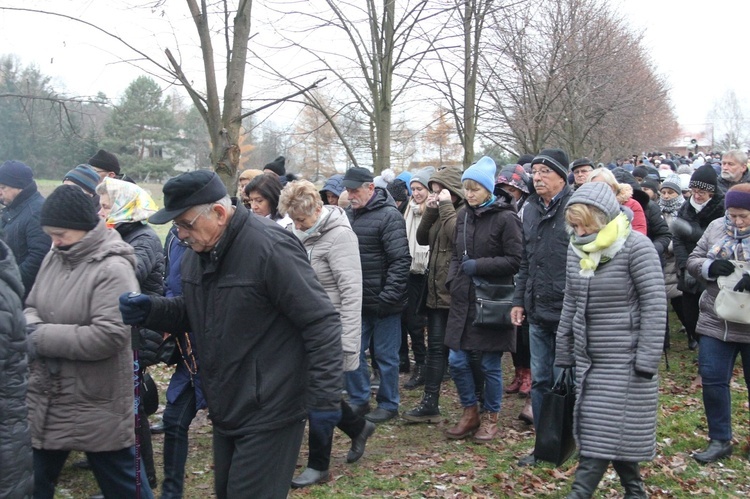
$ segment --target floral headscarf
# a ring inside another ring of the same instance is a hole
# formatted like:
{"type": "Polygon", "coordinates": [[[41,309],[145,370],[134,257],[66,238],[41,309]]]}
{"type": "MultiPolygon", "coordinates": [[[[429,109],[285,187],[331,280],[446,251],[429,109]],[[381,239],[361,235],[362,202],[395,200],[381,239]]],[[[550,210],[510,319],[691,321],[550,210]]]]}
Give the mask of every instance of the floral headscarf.
{"type": "Polygon", "coordinates": [[[108,227],[112,228],[122,223],[130,223],[137,222],[146,223],[148,218],[156,212],[158,208],[149,194],[142,188],[132,183],[112,178],[105,178],[103,185],[112,205],[110,213],[106,218],[105,222],[108,227]]]}

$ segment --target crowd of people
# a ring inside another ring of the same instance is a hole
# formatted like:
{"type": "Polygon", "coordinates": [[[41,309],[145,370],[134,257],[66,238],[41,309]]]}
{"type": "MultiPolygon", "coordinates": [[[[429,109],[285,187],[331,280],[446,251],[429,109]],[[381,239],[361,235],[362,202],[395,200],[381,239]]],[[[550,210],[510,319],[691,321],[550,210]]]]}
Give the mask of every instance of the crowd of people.
{"type": "MultiPolygon", "coordinates": [[[[692,350],[699,350],[695,386],[702,386],[710,443],[693,458],[708,464],[733,454],[730,382],[737,354],[741,355],[746,383],[750,368],[750,325],[724,316],[715,305],[730,278],[735,300],[750,300],[750,174],[745,151],[684,156],[652,153],[602,164],[583,157],[570,161],[564,149],[550,148],[500,167],[486,155],[467,168],[426,168],[398,174],[354,167],[318,185],[287,172],[283,155],[259,169],[241,171],[235,197],[216,174],[204,169],[173,177],[163,186],[163,208],[121,171],[117,157],[103,149],[70,171],[46,199],[38,191],[31,167],[12,159],[0,165],[3,238],[0,242],[1,378],[0,455],[14,457],[0,476],[0,497],[53,498],[58,477],[71,451],[82,451],[105,498],[152,497],[158,485],[151,440],[152,430],[164,432],[162,499],[183,497],[190,423],[206,407],[213,427],[214,480],[216,497],[286,497],[288,491],[329,480],[334,428],[339,428],[351,441],[346,463],[359,462],[378,426],[398,418],[412,424],[440,422],[441,385],[451,379],[463,412],[444,437],[486,443],[496,439],[504,394],[519,394],[527,399],[519,418],[538,430],[544,399],[563,369],[573,369],[577,388],[573,429],[580,457],[569,498],[591,498],[611,461],[628,497],[647,497],[638,465],[655,457],[659,362],[669,343],[668,304],[673,308],[692,350]],[[476,315],[477,286],[483,283],[515,287],[509,325],[486,327],[476,315]],[[149,426],[149,366],[163,362],[174,366],[161,425],[149,426]],[[309,428],[307,466],[294,476],[306,424],[309,428]],[[512,354],[514,377],[504,387],[501,362],[506,351],[512,354]],[[401,407],[400,390],[422,390],[416,407],[401,407]],[[165,244],[150,225],[172,223],[165,244]]],[[[533,451],[518,462],[519,467],[538,464],[533,451]]]]}

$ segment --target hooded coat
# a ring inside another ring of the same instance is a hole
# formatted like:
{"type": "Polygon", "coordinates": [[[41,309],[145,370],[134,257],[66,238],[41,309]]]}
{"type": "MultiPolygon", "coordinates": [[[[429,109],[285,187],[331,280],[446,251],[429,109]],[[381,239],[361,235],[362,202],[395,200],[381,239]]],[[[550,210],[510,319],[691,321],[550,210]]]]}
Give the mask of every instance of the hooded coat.
{"type": "MultiPolygon", "coordinates": [[[[362,274],[357,238],[352,230],[344,210],[337,206],[324,206],[320,215],[323,219],[314,231],[302,239],[313,269],[335,308],[339,312],[342,326],[342,337],[341,341],[344,358],[344,371],[355,371],[359,365],[361,342],[362,274]]],[[[300,232],[294,231],[299,236],[300,232]]]]}
{"type": "Polygon", "coordinates": [[[523,240],[521,222],[509,195],[499,196],[491,205],[475,208],[466,205],[457,212],[451,262],[446,284],[450,292],[451,301],[445,337],[445,345],[454,350],[501,351],[516,352],[516,331],[514,326],[501,330],[472,326],[475,315],[475,288],[472,278],[464,273],[461,266],[464,256],[476,260],[476,277],[483,278],[495,284],[512,284],[521,262],[523,240]]]}
{"type": "MultiPolygon", "coordinates": [[[[574,434],[580,449],[581,456],[600,459],[639,462],[653,459],[655,451],[658,387],[657,372],[664,342],[666,314],[666,293],[660,262],[654,246],[646,236],[631,230],[620,249],[609,261],[599,264],[591,277],[581,276],[580,258],[570,244],[567,255],[565,295],[556,338],[556,367],[575,367],[578,394],[574,411],[574,434]]],[[[576,202],[574,194],[568,205],[576,202]]]]}
{"type": "Polygon", "coordinates": [[[0,498],[16,498],[31,497],[33,486],[33,463],[26,402],[28,366],[27,362],[25,322],[22,306],[24,291],[19,271],[11,252],[5,243],[0,242],[0,468],[0,498]]]}
{"type": "Polygon", "coordinates": [[[26,321],[38,327],[32,337],[38,357],[32,364],[27,400],[34,448],[52,450],[74,450],[94,452],[115,451],[132,446],[135,441],[133,407],[133,359],[130,328],[123,324],[118,307],[118,296],[139,289],[135,274],[134,250],[102,221],[69,250],[52,249],[42,263],[35,286],[27,300],[26,321]]]}
{"type": "Polygon", "coordinates": [[[445,285],[449,270],[453,249],[457,210],[464,206],[464,198],[461,180],[462,171],[457,168],[448,167],[438,171],[431,176],[430,184],[437,182],[458,198],[456,205],[449,200],[440,202],[437,208],[426,208],[417,231],[417,242],[421,245],[428,245],[430,250],[428,265],[426,307],[433,309],[450,309],[450,294],[445,285]]]}

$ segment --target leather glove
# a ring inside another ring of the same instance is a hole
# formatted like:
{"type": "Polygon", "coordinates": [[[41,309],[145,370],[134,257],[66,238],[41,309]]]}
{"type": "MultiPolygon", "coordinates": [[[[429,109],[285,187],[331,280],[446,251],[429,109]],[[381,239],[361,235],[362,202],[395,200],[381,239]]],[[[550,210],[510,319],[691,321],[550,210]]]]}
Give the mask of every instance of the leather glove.
{"type": "Polygon", "coordinates": [[[695,287],[697,283],[697,280],[690,274],[685,270],[683,272],[683,282],[686,288],[691,289],[695,287]]]}
{"type": "Polygon", "coordinates": [[[715,279],[720,276],[729,276],[734,272],[735,268],[734,264],[727,260],[714,260],[710,265],[708,269],[708,276],[715,279]]]}
{"type": "Polygon", "coordinates": [[[29,362],[36,360],[38,356],[35,343],[33,337],[35,332],[37,328],[37,324],[26,324],[26,339],[27,357],[29,362]]]}
{"type": "Polygon", "coordinates": [[[310,429],[310,433],[315,433],[319,435],[324,435],[327,437],[331,435],[335,427],[341,419],[342,413],[340,409],[331,411],[311,410],[308,413],[310,429]]]}
{"type": "Polygon", "coordinates": [[[119,298],[119,308],[124,323],[130,325],[139,325],[143,323],[149,315],[151,308],[151,299],[146,295],[138,293],[122,293],[119,298]]]}
{"type": "Polygon", "coordinates": [[[461,264],[461,268],[464,274],[470,277],[476,276],[477,270],[477,265],[476,260],[470,259],[465,261],[461,264]]]}
{"type": "Polygon", "coordinates": [[[733,289],[736,292],[750,292],[750,274],[744,273],[741,279],[737,283],[733,289]]]}
{"type": "Polygon", "coordinates": [[[649,373],[644,371],[641,371],[636,369],[635,371],[636,375],[642,378],[649,380],[653,379],[654,375],[653,373],[649,373]]]}

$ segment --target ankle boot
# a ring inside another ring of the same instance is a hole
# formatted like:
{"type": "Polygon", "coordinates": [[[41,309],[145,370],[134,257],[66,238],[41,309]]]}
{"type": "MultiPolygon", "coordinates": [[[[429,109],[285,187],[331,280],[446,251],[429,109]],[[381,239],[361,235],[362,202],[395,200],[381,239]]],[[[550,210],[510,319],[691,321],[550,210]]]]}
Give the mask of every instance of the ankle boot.
{"type": "Polygon", "coordinates": [[[530,396],[532,381],[531,376],[531,372],[530,368],[521,368],[521,383],[518,392],[520,396],[526,397],[530,396]]]}
{"type": "Polygon", "coordinates": [[[515,368],[515,374],[514,378],[505,390],[505,393],[512,394],[518,393],[519,389],[521,385],[521,368],[515,368]]]}
{"type": "Polygon", "coordinates": [[[453,427],[446,431],[447,438],[452,439],[462,439],[472,435],[480,426],[478,404],[473,405],[473,406],[465,408],[459,422],[453,427]]]}
{"type": "Polygon", "coordinates": [[[482,416],[481,420],[481,424],[479,429],[474,436],[475,441],[484,443],[493,440],[499,431],[497,424],[498,420],[498,413],[485,412],[482,416]]]}
{"type": "Polygon", "coordinates": [[[438,405],[438,401],[439,395],[436,393],[429,393],[425,392],[422,401],[413,409],[402,414],[402,418],[407,421],[417,423],[440,423],[440,413],[438,405]]]}
{"type": "Polygon", "coordinates": [[[531,399],[532,398],[528,397],[522,410],[518,416],[518,419],[521,420],[530,425],[533,425],[534,422],[533,417],[533,413],[531,399]]]}
{"type": "Polygon", "coordinates": [[[404,384],[404,389],[414,389],[425,384],[425,365],[416,365],[412,375],[410,379],[404,384]]]}

